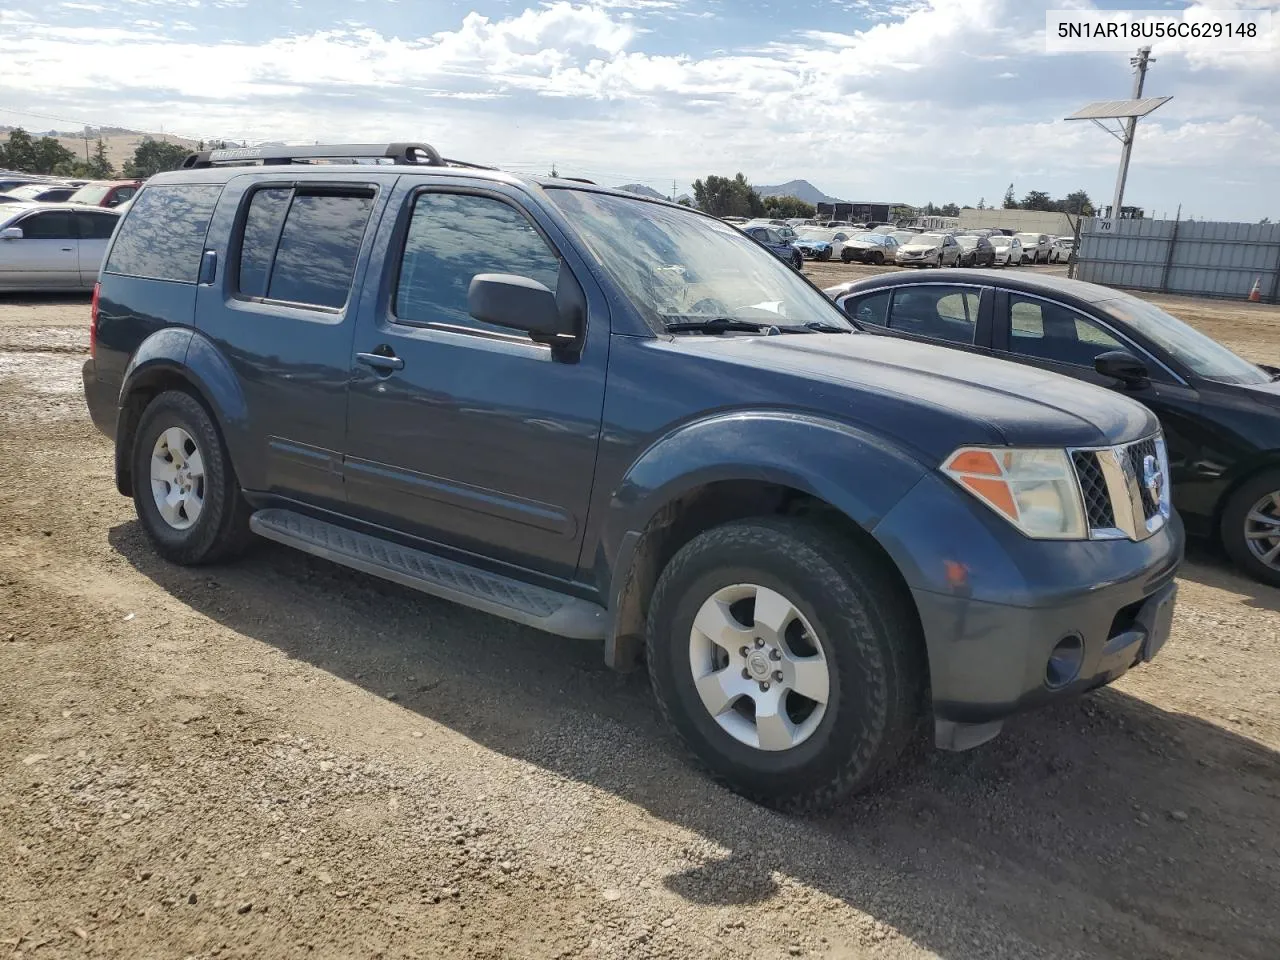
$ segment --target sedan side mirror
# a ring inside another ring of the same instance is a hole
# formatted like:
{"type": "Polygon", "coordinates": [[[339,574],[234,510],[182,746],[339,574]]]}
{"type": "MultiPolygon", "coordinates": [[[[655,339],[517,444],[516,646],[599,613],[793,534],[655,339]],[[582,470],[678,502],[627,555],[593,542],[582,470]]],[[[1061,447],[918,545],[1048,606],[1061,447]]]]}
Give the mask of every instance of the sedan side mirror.
{"type": "Polygon", "coordinates": [[[0,240],[9,240],[22,239],[24,235],[22,228],[18,227],[9,227],[0,231],[0,240]]]}
{"type": "Polygon", "coordinates": [[[1101,375],[1117,379],[1130,387],[1142,387],[1148,384],[1149,371],[1143,361],[1124,350],[1112,350],[1098,355],[1094,361],[1095,370],[1101,375]]]}
{"type": "Polygon", "coordinates": [[[556,346],[571,343],[576,337],[573,322],[562,315],[555,295],[544,284],[530,278],[507,274],[480,274],[473,277],[468,292],[469,315],[482,322],[527,332],[535,342],[556,346]]]}

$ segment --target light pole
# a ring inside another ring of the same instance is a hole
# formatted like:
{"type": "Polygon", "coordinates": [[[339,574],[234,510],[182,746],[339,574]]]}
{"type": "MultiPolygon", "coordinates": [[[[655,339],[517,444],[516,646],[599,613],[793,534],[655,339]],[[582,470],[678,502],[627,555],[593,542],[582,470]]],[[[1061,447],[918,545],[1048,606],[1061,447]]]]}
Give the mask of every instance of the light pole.
{"type": "MultiPolygon", "coordinates": [[[[1117,177],[1111,214],[1113,220],[1121,217],[1123,197],[1136,129],[1138,116],[1129,116],[1125,121],[1120,164],[1117,177]]],[[[1132,100],[1141,100],[1146,74],[1150,61],[1151,46],[1139,48],[1136,56],[1129,60],[1135,70],[1134,82],[1132,100]]]]}

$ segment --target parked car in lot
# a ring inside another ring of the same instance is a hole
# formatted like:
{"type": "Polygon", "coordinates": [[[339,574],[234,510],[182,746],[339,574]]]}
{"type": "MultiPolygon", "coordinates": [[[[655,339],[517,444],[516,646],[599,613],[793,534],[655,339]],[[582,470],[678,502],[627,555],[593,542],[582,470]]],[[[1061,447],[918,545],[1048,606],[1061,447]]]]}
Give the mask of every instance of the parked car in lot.
{"type": "Polygon", "coordinates": [[[1075,242],[1074,237],[1057,237],[1052,240],[1050,249],[1049,262],[1058,263],[1064,263],[1068,262],[1075,247],[1075,242]]]}
{"type": "Polygon", "coordinates": [[[1020,240],[1015,236],[997,235],[990,236],[989,241],[993,249],[993,265],[1002,266],[1019,266],[1023,261],[1023,249],[1020,240]]]}
{"type": "Polygon", "coordinates": [[[896,261],[899,265],[940,267],[956,265],[960,255],[960,247],[953,236],[937,233],[923,233],[911,237],[900,244],[896,256],[896,261]]]}
{"type": "Polygon", "coordinates": [[[801,270],[803,257],[799,249],[784,237],[778,228],[769,226],[755,225],[748,225],[743,228],[745,233],[754,240],[761,244],[777,257],[790,265],[797,270],[801,270]]]}
{"type": "MultiPolygon", "coordinates": [[[[827,293],[866,329],[956,347],[1070,376],[1139,400],[1160,418],[1168,445],[1173,501],[1191,533],[1219,540],[1239,569],[1264,582],[1280,586],[1280,368],[1256,366],[1147,301],[1112,289],[1061,277],[965,274],[930,274],[928,287],[914,282],[918,278],[896,273],[830,288],[827,293]],[[962,296],[973,309],[963,323],[924,329],[917,318],[920,295],[942,302],[962,296]]],[[[1099,510],[1098,516],[1122,522],[1122,515],[1099,510]]],[[[1132,464],[1139,479],[1151,463],[1132,464]]],[[[1154,496],[1157,488],[1143,480],[1146,497],[1154,496]]]]}
{"type": "Polygon", "coordinates": [[[955,239],[960,248],[960,253],[956,265],[963,267],[990,267],[995,265],[996,259],[995,249],[986,237],[970,235],[957,235],[955,239]]]}
{"type": "Polygon", "coordinates": [[[110,238],[119,218],[114,211],[87,209],[79,205],[20,203],[0,207],[0,291],[89,290],[93,289],[110,238]]]}
{"type": "Polygon", "coordinates": [[[817,227],[798,227],[796,239],[791,242],[808,258],[824,261],[841,257],[844,247],[850,236],[846,230],[817,227]]]}
{"type": "Polygon", "coordinates": [[[1023,262],[1032,264],[1045,263],[1049,262],[1051,247],[1051,238],[1045,234],[1027,233],[1023,232],[1013,235],[1021,242],[1023,262]]]}
{"type": "Polygon", "coordinates": [[[833,303],[733,227],[691,209],[587,184],[452,164],[427,145],[268,147],[200,154],[142,187],[112,240],[94,303],[83,387],[93,420],[114,443],[116,487],[134,500],[141,528],[161,557],[188,566],[232,558],[253,534],[558,635],[600,642],[611,666],[646,664],[657,699],[677,736],[718,779],[753,799],[789,810],[812,810],[865,788],[892,765],[926,718],[940,747],[965,750],[995,736],[1012,713],[1103,685],[1156,655],[1170,630],[1183,530],[1160,485],[1164,443],[1152,413],[1123,395],[1037,369],[858,332],[833,303]],[[1154,457],[1149,483],[1110,469],[1102,489],[1078,453],[1105,459],[1154,457]],[[395,164],[289,163],[380,157],[395,164]],[[1096,525],[1106,507],[1125,528],[1096,525]]]}
{"type": "Polygon", "coordinates": [[[107,208],[115,207],[130,199],[142,185],[143,180],[133,179],[134,180],[92,181],[80,187],[68,198],[69,202],[107,208]]]}
{"type": "Polygon", "coordinates": [[[846,263],[854,261],[877,265],[896,262],[899,243],[890,235],[871,233],[862,233],[851,238],[843,245],[840,256],[842,261],[846,263]]]}
{"type": "Polygon", "coordinates": [[[66,201],[79,188],[73,185],[65,184],[31,183],[7,191],[7,196],[25,202],[58,203],[66,201]]]}

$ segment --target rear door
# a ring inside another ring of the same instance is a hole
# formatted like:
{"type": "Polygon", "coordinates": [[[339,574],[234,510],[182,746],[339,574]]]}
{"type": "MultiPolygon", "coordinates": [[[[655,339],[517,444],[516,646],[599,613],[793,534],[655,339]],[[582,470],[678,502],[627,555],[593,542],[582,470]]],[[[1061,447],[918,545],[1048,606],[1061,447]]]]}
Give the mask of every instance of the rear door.
{"type": "Polygon", "coordinates": [[[119,219],[116,214],[87,210],[73,213],[78,234],[77,251],[79,286],[85,289],[92,288],[97,279],[106,251],[107,245],[119,219]]]}
{"type": "Polygon", "coordinates": [[[357,179],[342,179],[289,167],[288,172],[239,176],[226,184],[210,229],[196,305],[196,325],[230,364],[245,399],[245,422],[236,426],[248,455],[240,459],[243,486],[327,509],[342,509],[346,500],[342,479],[342,456],[355,308],[359,287],[380,214],[398,174],[371,171],[357,179]]]}
{"type": "Polygon", "coordinates": [[[73,289],[79,286],[78,245],[77,227],[72,214],[62,209],[31,213],[8,226],[22,228],[23,236],[17,239],[0,240],[0,285],[13,289],[73,289]]]}

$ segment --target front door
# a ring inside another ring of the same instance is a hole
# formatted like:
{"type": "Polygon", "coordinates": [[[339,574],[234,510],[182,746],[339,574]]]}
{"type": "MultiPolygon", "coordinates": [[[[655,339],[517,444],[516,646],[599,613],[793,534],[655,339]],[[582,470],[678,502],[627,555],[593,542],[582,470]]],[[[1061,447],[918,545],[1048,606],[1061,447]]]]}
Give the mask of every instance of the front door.
{"type": "Polygon", "coordinates": [[[355,306],[380,213],[398,175],[373,171],[358,180],[327,180],[323,173],[290,169],[279,174],[233,178],[222,192],[208,235],[196,303],[196,324],[231,367],[244,396],[244,411],[234,425],[247,451],[238,464],[243,486],[334,511],[345,507],[341,463],[355,306]]]}
{"type": "Polygon", "coordinates": [[[25,290],[44,289],[76,289],[79,285],[80,279],[77,248],[78,242],[77,226],[72,213],[61,210],[51,210],[31,214],[9,225],[23,230],[23,237],[0,240],[0,287],[25,290]]]}
{"type": "Polygon", "coordinates": [[[1175,378],[1162,364],[1108,325],[1071,307],[1042,298],[1011,291],[1000,291],[996,312],[998,319],[995,341],[999,355],[1121,392],[1149,407],[1161,421],[1170,460],[1170,478],[1176,493],[1180,484],[1195,477],[1204,444],[1199,392],[1175,378]],[[1147,364],[1150,384],[1136,391],[1096,371],[1094,361],[1099,354],[1117,350],[1129,352],[1147,364]]]}
{"type": "Polygon", "coordinates": [[[376,261],[387,263],[380,294],[367,282],[353,351],[344,474],[350,507],[359,517],[464,551],[470,551],[559,578],[570,578],[576,569],[594,473],[603,404],[608,343],[607,308],[586,269],[547,217],[520,191],[500,184],[484,189],[430,185],[407,178],[393,199],[397,228],[380,236],[376,261]],[[486,273],[512,274],[540,281],[559,296],[585,297],[588,318],[584,352],[576,361],[557,356],[525,335],[479,322],[469,315],[467,296],[473,276],[486,273]]]}

